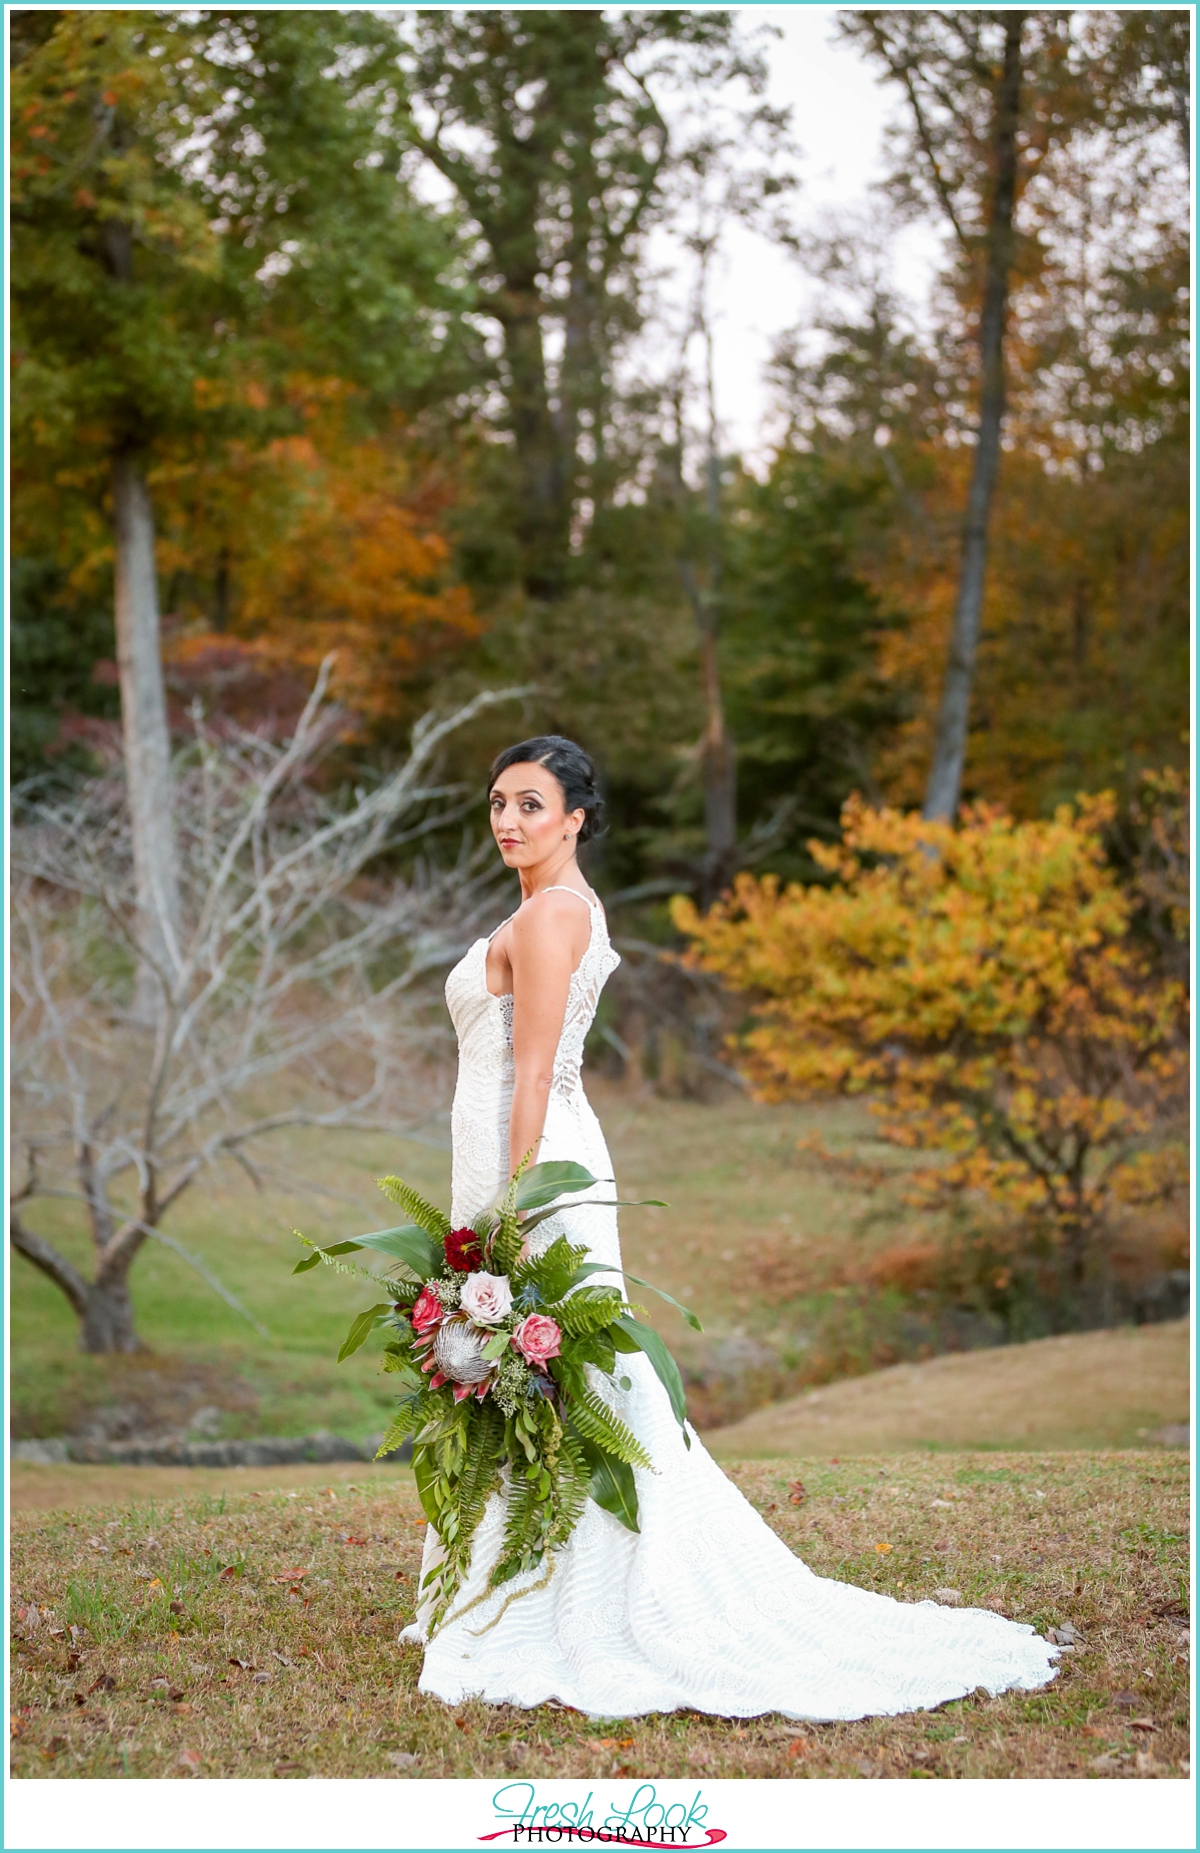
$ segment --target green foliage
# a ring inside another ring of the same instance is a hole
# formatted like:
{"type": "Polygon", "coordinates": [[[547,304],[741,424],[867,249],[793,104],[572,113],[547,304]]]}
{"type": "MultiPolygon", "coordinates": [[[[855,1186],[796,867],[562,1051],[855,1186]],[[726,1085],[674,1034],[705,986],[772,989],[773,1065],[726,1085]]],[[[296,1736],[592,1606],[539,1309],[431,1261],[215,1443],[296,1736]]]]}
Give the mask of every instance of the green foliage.
{"type": "Polygon", "coordinates": [[[625,1303],[621,1295],[609,1289],[584,1286],[567,1299],[547,1309],[568,1336],[574,1338],[595,1332],[611,1324],[624,1308],[625,1303]]]}
{"type": "Polygon", "coordinates": [[[652,1463],[645,1449],[628,1428],[589,1386],[579,1385],[571,1397],[571,1416],[581,1435],[619,1460],[631,1465],[650,1467],[652,1463]]]}
{"type": "Polygon", "coordinates": [[[729,719],[737,742],[739,801],[749,819],[777,819],[770,841],[771,866],[782,871],[814,871],[805,846],[810,836],[835,834],[843,800],[864,782],[872,758],[905,713],[904,694],[881,670],[880,642],[897,622],[853,565],[864,529],[877,510],[884,481],[877,465],[866,470],[808,451],[784,449],[775,456],[764,482],[745,474],[734,490],[725,559],[723,656],[729,719]]]}
{"type": "Polygon", "coordinates": [[[59,559],[14,557],[11,568],[10,664],[11,668],[11,777],[14,785],[51,767],[60,775],[87,768],[91,758],[80,721],[114,721],[118,718],[119,704],[113,678],[103,673],[116,659],[111,605],[103,595],[84,596],[71,590],[59,559]]]}
{"type": "Polygon", "coordinates": [[[341,1363],[360,1349],[376,1326],[385,1323],[384,1316],[391,1313],[391,1302],[385,1302],[374,1305],[358,1315],[353,1322],[337,1356],[337,1362],[341,1363]]]}
{"type": "Polygon", "coordinates": [[[513,1287],[518,1296],[526,1286],[535,1286],[544,1304],[549,1304],[561,1300],[575,1280],[579,1267],[587,1252],[585,1247],[571,1245],[564,1236],[559,1236],[540,1254],[531,1256],[519,1264],[513,1275],[513,1287]]]}
{"type": "Polygon", "coordinates": [[[639,1513],[636,1486],[631,1466],[580,1435],[579,1443],[583,1456],[591,1471],[589,1494],[595,1502],[618,1519],[627,1529],[635,1533],[639,1532],[639,1513]]]}
{"type": "Polygon", "coordinates": [[[449,1217],[426,1200],[420,1193],[397,1177],[390,1175],[378,1180],[378,1186],[383,1193],[403,1208],[418,1228],[424,1231],[434,1242],[443,1243],[450,1230],[449,1217]]]}

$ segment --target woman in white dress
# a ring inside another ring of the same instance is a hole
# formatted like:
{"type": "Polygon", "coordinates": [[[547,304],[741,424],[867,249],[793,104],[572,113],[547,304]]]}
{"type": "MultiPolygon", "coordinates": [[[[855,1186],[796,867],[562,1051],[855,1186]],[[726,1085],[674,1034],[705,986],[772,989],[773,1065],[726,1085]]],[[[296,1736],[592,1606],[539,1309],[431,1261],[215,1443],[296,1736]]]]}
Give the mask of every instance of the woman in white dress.
{"type": "MultiPolygon", "coordinates": [[[[503,1532],[503,1501],[494,1495],[476,1533],[470,1573],[444,1622],[428,1637],[428,1603],[401,1638],[426,1642],[420,1689],[455,1705],[470,1696],[529,1708],[553,1699],[593,1715],[615,1717],[684,1708],[737,1718],[772,1712],[807,1721],[849,1719],[929,1708],[972,1692],[1038,1688],[1054,1677],[1057,1651],[1026,1626],[985,1611],[906,1603],[817,1576],[778,1539],[692,1435],[687,1448],[665,1392],[646,1357],[636,1353],[620,1360],[630,1389],[597,1375],[595,1381],[651,1455],[652,1470],[635,1469],[641,1528],[636,1536],[590,1500],[570,1541],[545,1568],[492,1593],[485,1590],[503,1532]]],[[[453,1108],[452,1224],[463,1227],[498,1196],[522,1156],[579,1161],[601,1180],[614,1175],[602,1132],[580,1083],[581,1052],[604,982],[619,961],[610,944],[603,909],[580,872],[575,850],[593,831],[599,808],[592,762],[573,742],[552,735],[521,743],[498,756],[488,785],[491,823],[504,863],[520,875],[522,904],[489,938],[477,940],[447,980],[446,995],[459,1042],[459,1073],[453,1108]]],[[[531,1238],[539,1249],[562,1233],[620,1272],[616,1210],[571,1197],[531,1238]]],[[[429,1528],[423,1572],[435,1561],[439,1542],[429,1528]]],[[[611,1181],[590,1194],[612,1196],[611,1181]]]]}

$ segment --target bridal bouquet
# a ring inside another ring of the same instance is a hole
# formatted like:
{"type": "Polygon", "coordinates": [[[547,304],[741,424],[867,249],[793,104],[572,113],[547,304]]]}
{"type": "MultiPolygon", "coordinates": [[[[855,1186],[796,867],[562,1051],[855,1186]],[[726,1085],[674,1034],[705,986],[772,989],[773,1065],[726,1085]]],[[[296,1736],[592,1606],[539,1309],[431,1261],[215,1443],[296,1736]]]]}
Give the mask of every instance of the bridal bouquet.
{"type": "MultiPolygon", "coordinates": [[[[506,1527],[489,1590],[537,1566],[569,1538],[589,1497],[635,1533],[639,1526],[634,1466],[652,1466],[645,1449],[589,1379],[589,1370],[629,1388],[629,1378],[617,1375],[619,1355],[642,1351],[661,1379],[688,1445],[685,1398],[678,1368],[657,1332],[637,1318],[611,1267],[584,1259],[587,1251],[560,1236],[536,1256],[524,1252],[531,1230],[562,1207],[561,1197],[592,1188],[598,1181],[578,1163],[550,1162],[521,1167],[501,1199],[466,1228],[452,1229],[447,1216],[397,1177],[380,1179],[380,1187],[411,1219],[407,1224],[318,1249],[296,1265],[296,1274],[325,1263],[344,1272],[362,1273],[336,1258],[369,1249],[391,1260],[390,1277],[365,1275],[388,1295],[356,1318],[339,1353],[339,1362],[358,1350],[376,1330],[384,1335],[382,1367],[400,1379],[401,1401],[376,1458],[412,1436],[414,1473],[422,1506],[442,1545],[440,1560],[427,1576],[434,1627],[444,1618],[469,1568],[472,1540],[490,1493],[505,1493],[506,1527]]],[[[661,1290],[652,1287],[698,1331],[699,1321],[661,1290]]]]}

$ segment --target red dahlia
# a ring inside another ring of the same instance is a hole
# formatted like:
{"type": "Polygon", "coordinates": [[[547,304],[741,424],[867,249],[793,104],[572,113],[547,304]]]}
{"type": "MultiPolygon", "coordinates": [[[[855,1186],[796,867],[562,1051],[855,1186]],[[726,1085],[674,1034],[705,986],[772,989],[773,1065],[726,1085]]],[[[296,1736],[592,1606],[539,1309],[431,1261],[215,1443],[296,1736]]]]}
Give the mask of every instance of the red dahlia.
{"type": "Polygon", "coordinates": [[[448,1264],[458,1271],[469,1272],[479,1267],[483,1257],[481,1240],[472,1228],[460,1228],[450,1232],[445,1241],[445,1254],[448,1264]]]}

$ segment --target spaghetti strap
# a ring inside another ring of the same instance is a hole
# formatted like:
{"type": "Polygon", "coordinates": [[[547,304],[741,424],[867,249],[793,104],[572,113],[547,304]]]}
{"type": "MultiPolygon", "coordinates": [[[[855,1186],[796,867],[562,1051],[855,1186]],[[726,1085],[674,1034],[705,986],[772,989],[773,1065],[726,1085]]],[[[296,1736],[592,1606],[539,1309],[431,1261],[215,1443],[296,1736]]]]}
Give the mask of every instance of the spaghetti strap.
{"type": "Polygon", "coordinates": [[[573,894],[591,908],[600,906],[599,899],[593,899],[570,886],[565,884],[551,884],[545,889],[537,892],[544,893],[554,891],[568,892],[573,894]]]}

